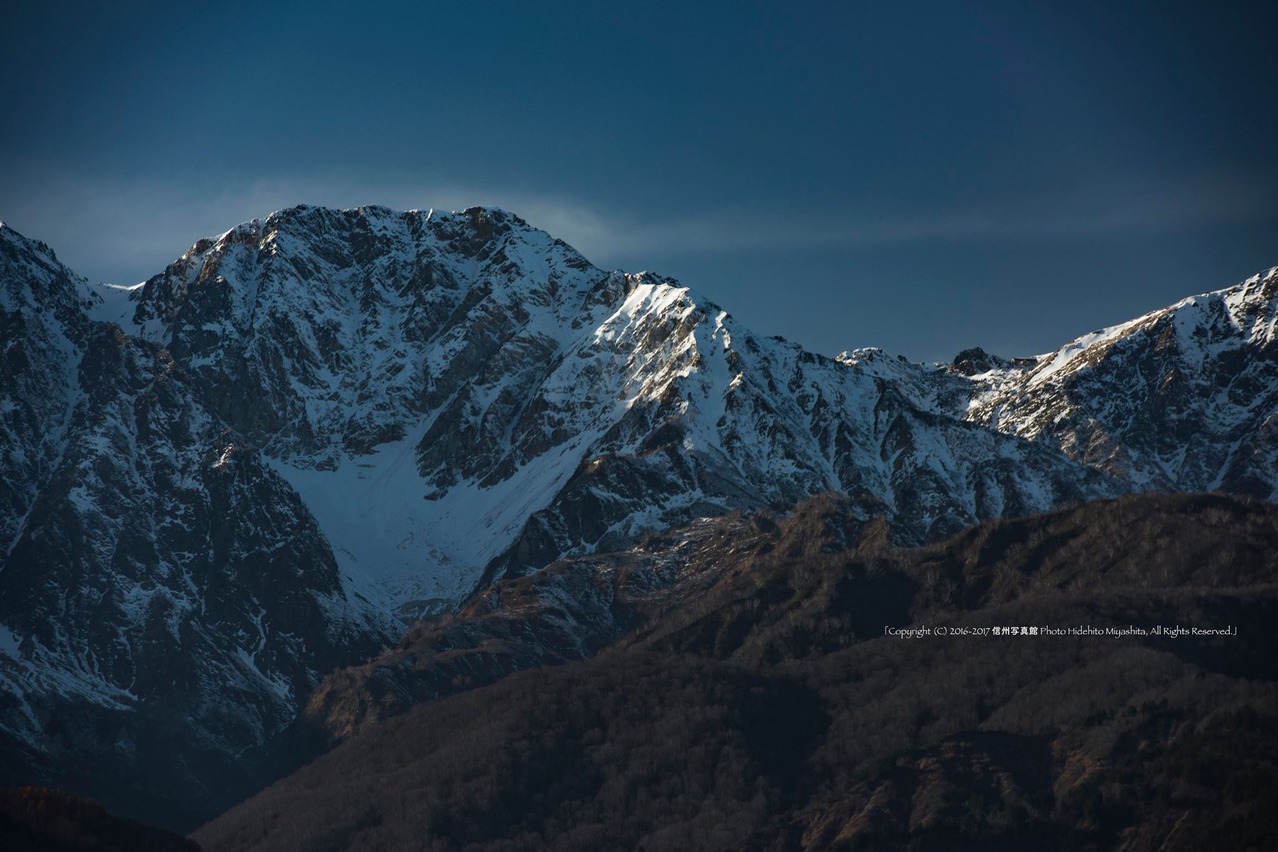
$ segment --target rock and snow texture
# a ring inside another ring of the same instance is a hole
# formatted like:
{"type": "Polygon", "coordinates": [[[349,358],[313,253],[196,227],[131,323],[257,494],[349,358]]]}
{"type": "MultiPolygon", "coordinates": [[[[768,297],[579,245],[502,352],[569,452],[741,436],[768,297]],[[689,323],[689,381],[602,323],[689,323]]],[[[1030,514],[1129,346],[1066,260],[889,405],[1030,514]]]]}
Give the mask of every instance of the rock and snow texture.
{"type": "Polygon", "coordinates": [[[560,557],[624,547],[642,533],[729,511],[793,502],[815,493],[836,490],[889,517],[902,541],[930,540],[992,516],[1023,514],[1137,488],[1222,488],[1271,497],[1278,477],[1275,465],[1275,273],[1078,341],[1051,357],[1010,362],[969,350],[950,368],[924,368],[866,349],[828,359],[742,328],[726,312],[669,278],[599,270],[566,245],[503,211],[476,208],[460,213],[297,207],[198,242],[163,272],[135,288],[91,286],[61,266],[47,248],[0,226],[0,463],[0,727],[38,751],[86,754],[139,747],[130,714],[163,721],[209,755],[259,746],[291,718],[318,671],[365,655],[398,632],[397,620],[456,604],[488,580],[536,571],[560,557]],[[92,724],[65,725],[75,708],[95,707],[92,724]],[[59,724],[94,742],[62,742],[49,728],[59,724]]]}
{"type": "Polygon", "coordinates": [[[46,245],[25,239],[10,228],[0,225],[0,424],[0,541],[7,552],[37,496],[57,467],[79,390],[74,356],[88,331],[86,311],[92,303],[86,296],[87,284],[64,268],[46,245]]]}
{"type": "Polygon", "coordinates": [[[1272,500],[1278,497],[1278,271],[1277,267],[1230,288],[1192,297],[1137,319],[1078,338],[1057,351],[1026,363],[997,367],[972,377],[975,388],[965,418],[1004,432],[1059,447],[1072,458],[1123,479],[1139,490],[1221,490],[1272,500]]]}
{"type": "Polygon", "coordinates": [[[260,451],[301,496],[328,537],[349,589],[406,610],[461,600],[482,578],[539,569],[559,556],[625,544],[638,533],[733,509],[785,502],[828,489],[884,501],[906,539],[925,540],[993,515],[1043,510],[1060,502],[1113,493],[1121,486],[1045,449],[918,408],[889,382],[742,329],[724,311],[669,279],[601,271],[565,245],[504,211],[473,209],[461,214],[295,208],[206,240],[137,292],[128,331],[169,352],[201,400],[240,440],[260,451]]]}
{"type": "Polygon", "coordinates": [[[196,800],[203,783],[196,765],[211,755],[228,760],[291,724],[298,703],[332,666],[358,660],[395,635],[398,627],[383,609],[354,597],[344,588],[326,538],[291,486],[205,407],[168,351],[93,317],[107,300],[60,265],[49,250],[0,225],[0,289],[4,335],[0,379],[0,500],[0,732],[0,745],[26,750],[58,780],[76,784],[96,774],[99,784],[128,786],[157,767],[165,767],[174,800],[196,800]]]}

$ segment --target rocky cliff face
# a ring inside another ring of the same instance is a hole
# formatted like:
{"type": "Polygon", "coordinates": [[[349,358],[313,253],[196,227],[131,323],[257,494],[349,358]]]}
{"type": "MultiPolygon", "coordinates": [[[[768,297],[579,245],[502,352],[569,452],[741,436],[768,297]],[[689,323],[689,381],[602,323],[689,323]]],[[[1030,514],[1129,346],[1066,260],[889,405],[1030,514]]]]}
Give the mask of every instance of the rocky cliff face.
{"type": "Polygon", "coordinates": [[[25,239],[11,229],[0,226],[0,396],[0,416],[4,425],[0,433],[0,461],[5,475],[0,478],[0,546],[9,548],[38,494],[51,477],[61,455],[78,391],[75,354],[82,345],[88,330],[86,283],[61,265],[46,245],[25,239]]]}
{"type": "Polygon", "coordinates": [[[9,746],[25,753],[42,778],[76,786],[125,805],[180,811],[207,796],[212,804],[228,794],[207,789],[211,774],[228,784],[244,774],[233,759],[289,724],[299,701],[328,669],[368,655],[397,633],[390,616],[345,591],[327,540],[296,493],[263,459],[208,409],[180,364],[162,347],[92,318],[105,305],[85,283],[59,265],[50,251],[0,228],[5,264],[1,270],[6,328],[2,397],[5,514],[0,543],[0,723],[9,746]]]}

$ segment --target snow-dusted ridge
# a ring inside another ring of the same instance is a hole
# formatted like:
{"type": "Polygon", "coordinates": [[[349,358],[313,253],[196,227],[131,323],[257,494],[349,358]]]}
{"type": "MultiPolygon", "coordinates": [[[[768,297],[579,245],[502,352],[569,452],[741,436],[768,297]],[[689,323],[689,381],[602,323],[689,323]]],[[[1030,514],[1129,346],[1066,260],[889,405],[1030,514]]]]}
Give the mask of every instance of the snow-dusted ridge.
{"type": "Polygon", "coordinates": [[[965,416],[1001,431],[1058,446],[1070,456],[1123,478],[1138,489],[1197,490],[1220,489],[1273,500],[1278,490],[1278,267],[1231,287],[1190,297],[1170,306],[1080,338],[1028,365],[996,370],[973,378],[974,388],[965,416]]]}

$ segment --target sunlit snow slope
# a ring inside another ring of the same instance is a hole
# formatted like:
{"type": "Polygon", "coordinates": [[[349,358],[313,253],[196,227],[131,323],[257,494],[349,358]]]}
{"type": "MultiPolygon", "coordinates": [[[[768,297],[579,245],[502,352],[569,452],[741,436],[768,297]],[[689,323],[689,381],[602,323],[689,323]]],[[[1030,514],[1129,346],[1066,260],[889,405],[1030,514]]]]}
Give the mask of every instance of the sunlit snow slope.
{"type": "Polygon", "coordinates": [[[1271,269],[1234,287],[1195,296],[1131,321],[1078,338],[1061,349],[1022,365],[998,368],[972,378],[977,388],[965,417],[1005,432],[1058,446],[1071,457],[1111,473],[1144,490],[1223,490],[1273,500],[1278,492],[1278,269],[1271,269]]]}

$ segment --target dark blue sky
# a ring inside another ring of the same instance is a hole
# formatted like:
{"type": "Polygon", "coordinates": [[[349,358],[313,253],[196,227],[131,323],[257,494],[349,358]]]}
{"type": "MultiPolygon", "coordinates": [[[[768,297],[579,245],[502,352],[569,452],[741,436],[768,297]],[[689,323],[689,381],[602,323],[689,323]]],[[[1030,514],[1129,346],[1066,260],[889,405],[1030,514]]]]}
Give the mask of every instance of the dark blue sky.
{"type": "Polygon", "coordinates": [[[159,270],[197,238],[294,203],[454,208],[498,204],[571,242],[599,265],[674,274],[762,333],[785,335],[823,353],[874,344],[917,360],[945,359],[973,343],[1010,356],[1047,351],[1073,336],[1278,265],[1278,25],[1271,3],[614,3],[130,3],[19,3],[8,3],[0,39],[0,216],[90,277],[131,283],[159,270]]]}

